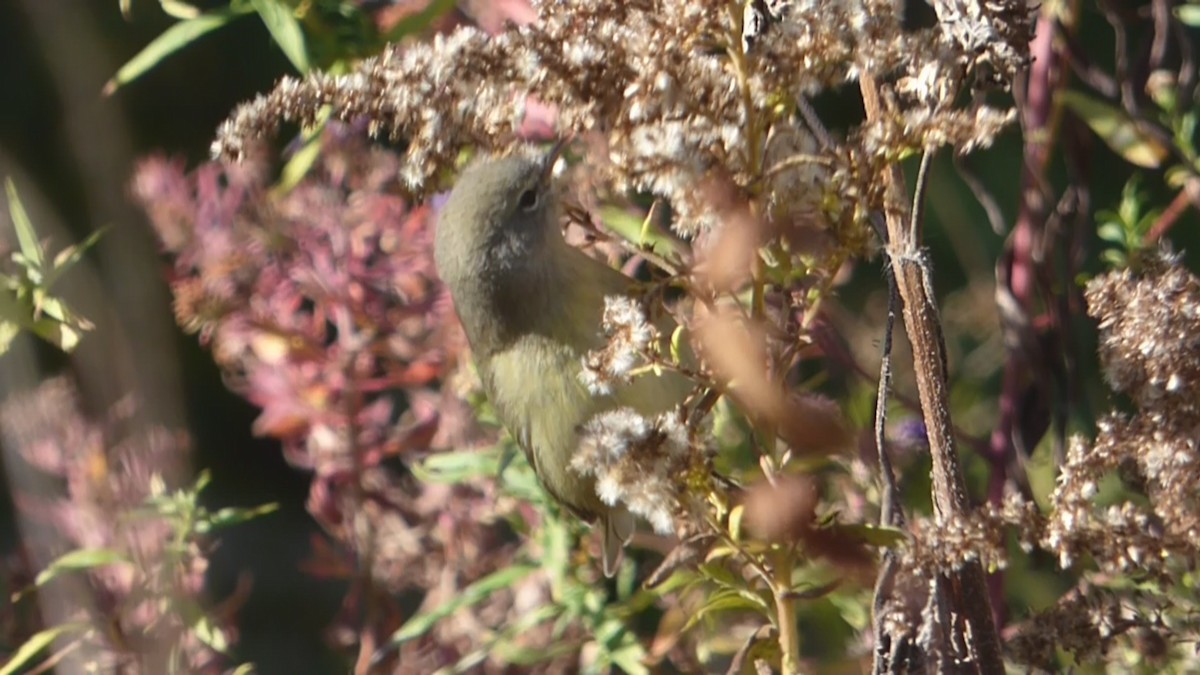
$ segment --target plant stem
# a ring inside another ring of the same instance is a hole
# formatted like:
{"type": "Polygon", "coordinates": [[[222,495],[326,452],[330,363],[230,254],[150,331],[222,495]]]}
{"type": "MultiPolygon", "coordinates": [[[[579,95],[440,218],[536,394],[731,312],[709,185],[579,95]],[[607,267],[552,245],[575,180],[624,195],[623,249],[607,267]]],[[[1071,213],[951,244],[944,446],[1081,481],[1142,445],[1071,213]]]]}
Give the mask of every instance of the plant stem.
{"type": "Polygon", "coordinates": [[[788,551],[780,551],[775,567],[772,591],[775,598],[780,647],[782,652],[782,674],[789,675],[799,672],[799,635],[796,620],[795,600],[792,591],[792,575],[793,561],[788,551]]]}

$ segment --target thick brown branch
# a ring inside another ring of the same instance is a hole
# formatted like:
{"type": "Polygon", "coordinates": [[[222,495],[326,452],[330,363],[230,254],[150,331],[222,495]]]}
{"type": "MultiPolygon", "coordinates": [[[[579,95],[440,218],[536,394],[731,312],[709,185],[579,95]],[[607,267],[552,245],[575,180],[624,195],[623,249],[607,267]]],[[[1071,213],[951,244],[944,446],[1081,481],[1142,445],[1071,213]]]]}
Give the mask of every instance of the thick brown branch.
{"type": "MultiPolygon", "coordinates": [[[[912,347],[915,374],[932,457],[933,500],[939,520],[965,514],[969,508],[969,501],[958,457],[949,407],[948,375],[942,329],[929,275],[917,236],[921,229],[910,226],[910,210],[906,203],[905,178],[899,165],[894,164],[886,174],[885,215],[888,236],[887,251],[902,304],[904,324],[912,347]]],[[[980,562],[974,561],[940,575],[938,584],[940,612],[953,618],[951,624],[941,624],[949,633],[940,640],[957,662],[950,666],[957,672],[1004,673],[1004,668],[984,573],[980,562]]],[[[865,72],[860,82],[868,118],[879,119],[883,110],[876,82],[865,72]]]]}

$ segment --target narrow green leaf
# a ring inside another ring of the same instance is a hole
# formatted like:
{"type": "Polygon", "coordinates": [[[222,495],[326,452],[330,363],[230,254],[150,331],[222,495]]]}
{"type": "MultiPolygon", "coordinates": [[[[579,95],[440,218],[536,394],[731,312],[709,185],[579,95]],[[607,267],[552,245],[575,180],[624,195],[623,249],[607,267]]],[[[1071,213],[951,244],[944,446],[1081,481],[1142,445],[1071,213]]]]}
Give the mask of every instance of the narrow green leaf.
{"type": "Polygon", "coordinates": [[[622,208],[609,206],[602,207],[600,213],[601,221],[605,228],[631,243],[638,246],[647,246],[652,251],[668,257],[679,257],[680,251],[679,243],[669,234],[649,225],[644,217],[635,216],[622,208]]]}
{"type": "Polygon", "coordinates": [[[33,226],[21,201],[15,185],[11,178],[6,178],[5,183],[6,193],[9,204],[9,213],[14,226],[20,250],[27,265],[31,265],[41,270],[44,263],[44,255],[33,226]]]}
{"type": "Polygon", "coordinates": [[[1169,153],[1168,149],[1157,139],[1142,131],[1132,119],[1119,108],[1111,104],[1076,91],[1069,91],[1062,94],[1061,99],[1064,104],[1081,119],[1115,152],[1131,163],[1144,168],[1158,168],[1169,153]]]}
{"type": "Polygon", "coordinates": [[[98,229],[87,237],[83,242],[67,247],[56,254],[51,269],[47,271],[44,287],[49,290],[58,279],[80,261],[83,257],[99,240],[107,230],[107,226],[98,229]]]}
{"type": "Polygon", "coordinates": [[[731,538],[734,542],[741,540],[741,527],[745,510],[744,505],[739,504],[730,511],[729,520],[729,525],[728,529],[731,538]]]}
{"type": "Polygon", "coordinates": [[[439,453],[414,464],[412,468],[414,475],[421,481],[445,484],[453,484],[479,477],[493,477],[497,474],[499,458],[497,451],[461,451],[439,453]]]}
{"type": "Polygon", "coordinates": [[[116,564],[124,564],[130,561],[121,553],[112,549],[96,548],[72,550],[52,562],[37,575],[34,582],[35,586],[42,586],[63,573],[84,570],[116,564]]]}
{"type": "Polygon", "coordinates": [[[419,613],[411,618],[393,634],[389,644],[397,645],[423,635],[439,621],[455,613],[460,609],[476,604],[495,591],[511,586],[538,569],[535,565],[524,563],[504,568],[470,585],[457,596],[445,604],[426,612],[419,613]]]}
{"type": "Polygon", "coordinates": [[[1099,238],[1110,243],[1121,244],[1125,244],[1125,231],[1119,222],[1105,222],[1098,228],[1097,233],[1099,238]]]}
{"type": "Polygon", "coordinates": [[[201,534],[206,534],[215,530],[242,523],[279,510],[279,503],[268,503],[252,508],[245,508],[229,507],[223,508],[210,515],[206,520],[196,524],[196,531],[201,534]]]}
{"type": "Polygon", "coordinates": [[[450,11],[456,6],[456,0],[434,0],[426,5],[423,9],[400,20],[384,36],[386,42],[398,42],[404,37],[422,31],[430,25],[438,18],[450,11]]]}
{"type": "Polygon", "coordinates": [[[251,0],[252,5],[263,21],[273,38],[296,69],[302,74],[307,73],[310,69],[303,31],[294,11],[280,0],[251,0]]]}
{"type": "Polygon", "coordinates": [[[140,77],[167,57],[205,35],[248,13],[248,11],[231,8],[212,12],[176,23],[153,40],[137,54],[122,66],[103,88],[104,95],[111,95],[120,87],[140,77]]]}
{"type": "Polygon", "coordinates": [[[192,632],[201,642],[221,654],[228,655],[230,646],[228,636],[224,630],[215,624],[209,616],[201,615],[192,625],[192,632]]]}
{"type": "Polygon", "coordinates": [[[160,5],[165,13],[177,19],[185,20],[195,18],[201,15],[201,10],[195,6],[186,2],[179,0],[160,0],[160,5]]]}
{"type": "Polygon", "coordinates": [[[55,346],[63,352],[70,353],[77,347],[82,338],[82,330],[90,329],[92,325],[86,321],[78,326],[71,323],[60,322],[50,319],[40,319],[29,324],[28,329],[43,340],[55,346]]]}
{"type": "Polygon", "coordinates": [[[765,611],[760,603],[754,601],[734,590],[722,590],[711,594],[708,600],[700,609],[690,616],[682,631],[686,632],[712,614],[729,611],[765,611]]]}
{"type": "Polygon", "coordinates": [[[330,108],[326,105],[320,113],[320,122],[316,128],[305,132],[304,145],[287,161],[282,170],[280,179],[273,190],[276,194],[290,192],[308,173],[320,156],[321,148],[321,134],[329,115],[330,108]]]}
{"type": "Polygon", "coordinates": [[[13,341],[20,333],[20,329],[19,325],[0,317],[0,357],[9,350],[13,341]]]}
{"type": "Polygon", "coordinates": [[[87,628],[86,624],[78,623],[66,623],[45,629],[33,635],[23,643],[4,665],[0,667],[0,675],[12,675],[21,671],[26,667],[32,665],[34,659],[55,640],[62,635],[87,628]]]}
{"type": "Polygon", "coordinates": [[[1193,27],[1200,27],[1200,4],[1193,4],[1189,3],[1175,8],[1175,13],[1178,19],[1184,24],[1193,27]]]}
{"type": "Polygon", "coordinates": [[[650,671],[643,662],[646,657],[646,650],[639,644],[634,642],[624,646],[610,654],[611,663],[619,667],[628,675],[649,675],[650,671]]]}

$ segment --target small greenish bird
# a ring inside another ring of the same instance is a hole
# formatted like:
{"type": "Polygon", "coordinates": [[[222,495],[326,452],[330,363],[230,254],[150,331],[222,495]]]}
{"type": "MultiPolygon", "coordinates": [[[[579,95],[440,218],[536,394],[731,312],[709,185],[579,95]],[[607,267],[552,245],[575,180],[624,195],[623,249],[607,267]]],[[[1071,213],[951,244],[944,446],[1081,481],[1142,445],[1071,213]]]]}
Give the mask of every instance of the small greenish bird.
{"type": "Polygon", "coordinates": [[[448,288],[470,344],[484,390],[504,426],[516,440],[545,488],[555,499],[584,520],[597,523],[602,531],[605,575],[613,576],[635,525],[634,517],[622,506],[610,506],[598,498],[593,478],[581,475],[569,466],[579,444],[579,429],[597,413],[625,406],[649,416],[673,409],[691,389],[686,379],[675,373],[639,376],[601,397],[590,392],[579,379],[584,355],[605,345],[601,324],[606,296],[630,294],[633,280],[565,242],[560,224],[561,206],[552,184],[552,171],[562,143],[547,155],[536,159],[520,155],[481,158],[463,171],[442,210],[436,231],[435,260],[440,276],[448,288]]]}

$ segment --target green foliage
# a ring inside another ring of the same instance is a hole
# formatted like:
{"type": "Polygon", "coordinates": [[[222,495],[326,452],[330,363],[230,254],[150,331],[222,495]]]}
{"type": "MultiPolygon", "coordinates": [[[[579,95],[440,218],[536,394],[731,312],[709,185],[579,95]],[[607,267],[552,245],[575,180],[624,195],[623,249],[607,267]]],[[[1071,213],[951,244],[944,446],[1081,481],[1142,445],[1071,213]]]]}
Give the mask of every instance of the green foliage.
{"type": "Polygon", "coordinates": [[[0,355],[6,352],[13,341],[22,330],[30,332],[66,352],[72,351],[78,344],[84,333],[94,328],[90,321],[74,312],[65,301],[52,294],[54,284],[81,260],[86,251],[93,246],[104,231],[99,229],[81,243],[64,248],[51,258],[45,250],[20,200],[15,186],[10,178],[5,183],[10,215],[17,239],[18,249],[11,256],[16,268],[0,274],[0,355]]]}
{"type": "MultiPolygon", "coordinates": [[[[381,30],[372,16],[357,3],[341,0],[230,0],[227,5],[204,8],[180,0],[159,0],[163,12],[179,21],[153,40],[121,67],[105,86],[104,93],[109,94],[137,79],[169,57],[207,35],[245,16],[257,15],[267,29],[271,37],[298,73],[305,74],[315,67],[336,72],[347,68],[354,60],[377,53],[388,43],[396,42],[426,29],[434,20],[453,9],[456,4],[451,0],[435,0],[420,10],[401,19],[386,30],[381,30]]],[[[129,17],[128,0],[121,0],[122,13],[129,17]]]]}
{"type": "MultiPolygon", "coordinates": [[[[434,455],[413,466],[413,473],[424,481],[447,484],[463,484],[500,475],[502,494],[535,505],[543,518],[524,548],[524,558],[473,583],[448,602],[414,615],[390,638],[393,647],[427,634],[438,622],[470,608],[500,589],[510,588],[531,575],[543,575],[551,590],[551,602],[523,615],[519,621],[485,637],[481,647],[439,673],[469,672],[487,657],[511,666],[530,666],[558,657],[590,642],[596,649],[589,672],[601,673],[616,665],[629,674],[650,672],[641,663],[647,654],[641,641],[629,625],[629,619],[653,604],[657,592],[633,590],[632,566],[625,565],[619,578],[617,596],[612,598],[602,584],[596,585],[594,563],[572,553],[586,530],[575,518],[563,513],[545,491],[520,453],[509,443],[481,451],[448,452],[434,455]],[[538,627],[552,626],[556,644],[551,649],[523,646],[517,638],[538,627]],[[568,635],[570,626],[578,629],[568,635]]],[[[529,528],[515,514],[508,515],[518,532],[529,528]]]]}
{"type": "MultiPolygon", "coordinates": [[[[117,548],[82,548],[69,551],[56,559],[37,575],[32,586],[13,595],[12,601],[16,603],[38,588],[42,588],[63,577],[91,573],[110,566],[128,566],[141,582],[127,602],[130,610],[144,602],[153,602],[169,623],[176,619],[182,621],[185,629],[207,647],[220,654],[227,654],[231,643],[224,629],[201,605],[201,599],[179,588],[181,571],[189,570],[205,536],[276,510],[277,504],[266,504],[252,508],[227,508],[212,512],[200,503],[200,495],[211,479],[204,471],[192,486],[173,491],[168,490],[157,474],[151,479],[150,494],[140,508],[115,516],[126,522],[153,520],[167,525],[171,535],[159,555],[147,559],[145,550],[124,551],[117,548]]],[[[88,642],[103,641],[113,625],[121,624],[122,616],[109,616],[69,622],[46,628],[26,640],[0,670],[2,675],[20,672],[39,663],[39,656],[56,641],[60,650],[66,651],[88,642]]],[[[168,673],[188,673],[187,661],[180,654],[170,659],[168,673]]],[[[161,624],[147,628],[155,632],[163,630],[161,624]]],[[[253,672],[244,664],[237,672],[253,672]]]]}
{"type": "Polygon", "coordinates": [[[1146,196],[1139,192],[1139,180],[1135,178],[1127,182],[1122,192],[1121,201],[1116,209],[1099,211],[1096,215],[1098,226],[1097,231],[1099,238],[1113,245],[1101,252],[1101,258],[1112,267],[1123,268],[1134,266],[1145,254],[1149,247],[1146,237],[1161,213],[1160,209],[1145,210],[1146,196]]]}
{"type": "Polygon", "coordinates": [[[1069,91],[1062,94],[1062,103],[1083,120],[1111,149],[1130,163],[1143,168],[1158,168],[1168,155],[1168,149],[1154,136],[1146,132],[1138,123],[1118,107],[1077,91],[1069,91]]]}

